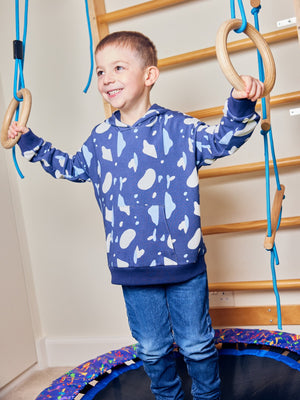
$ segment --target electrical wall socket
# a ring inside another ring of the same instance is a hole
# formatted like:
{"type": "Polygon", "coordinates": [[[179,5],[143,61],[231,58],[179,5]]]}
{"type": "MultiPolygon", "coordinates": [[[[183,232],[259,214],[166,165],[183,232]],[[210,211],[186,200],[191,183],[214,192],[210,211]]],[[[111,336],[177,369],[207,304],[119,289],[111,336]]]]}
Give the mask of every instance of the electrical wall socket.
{"type": "Polygon", "coordinates": [[[209,293],[209,297],[210,307],[226,307],[235,306],[234,296],[234,292],[230,291],[226,291],[222,292],[211,292],[209,293]]]}
{"type": "Polygon", "coordinates": [[[282,27],[294,24],[296,24],[296,17],[292,17],[290,18],[278,21],[277,22],[277,27],[282,27]]]}
{"type": "Polygon", "coordinates": [[[290,116],[293,116],[300,115],[300,108],[292,108],[294,109],[290,109],[289,112],[290,112],[290,116]]]}

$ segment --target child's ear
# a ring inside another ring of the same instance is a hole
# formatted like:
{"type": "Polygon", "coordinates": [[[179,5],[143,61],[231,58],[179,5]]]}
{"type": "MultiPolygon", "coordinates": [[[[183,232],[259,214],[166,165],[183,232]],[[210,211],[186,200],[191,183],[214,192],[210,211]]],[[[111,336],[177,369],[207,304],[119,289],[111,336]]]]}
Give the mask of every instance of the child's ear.
{"type": "Polygon", "coordinates": [[[154,84],[157,80],[159,76],[159,69],[155,66],[149,66],[151,67],[147,67],[145,73],[145,85],[150,87],[154,85],[154,84]]]}

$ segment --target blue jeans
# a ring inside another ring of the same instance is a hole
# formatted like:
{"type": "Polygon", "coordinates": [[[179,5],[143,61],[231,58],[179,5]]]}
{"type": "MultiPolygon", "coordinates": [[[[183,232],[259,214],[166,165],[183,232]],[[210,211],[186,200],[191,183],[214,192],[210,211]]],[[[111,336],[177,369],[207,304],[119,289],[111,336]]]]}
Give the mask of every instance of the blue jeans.
{"type": "Polygon", "coordinates": [[[180,353],[184,356],[188,371],[192,379],[192,395],[195,400],[219,400],[220,392],[219,388],[220,382],[218,368],[218,357],[214,342],[214,332],[211,326],[211,321],[208,311],[208,292],[207,277],[206,272],[189,281],[177,284],[150,286],[123,286],[123,292],[126,305],[129,324],[133,337],[138,341],[138,356],[143,360],[144,368],[151,380],[151,389],[155,396],[156,400],[184,400],[184,394],[181,387],[181,381],[177,373],[173,347],[174,340],[179,348],[180,353]]]}

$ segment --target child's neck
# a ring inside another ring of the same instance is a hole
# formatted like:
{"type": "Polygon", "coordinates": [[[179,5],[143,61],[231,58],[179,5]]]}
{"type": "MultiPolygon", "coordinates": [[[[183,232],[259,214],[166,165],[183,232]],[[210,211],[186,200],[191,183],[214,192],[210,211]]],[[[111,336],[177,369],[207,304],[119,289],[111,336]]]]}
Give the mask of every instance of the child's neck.
{"type": "Polygon", "coordinates": [[[125,124],[131,126],[135,124],[138,120],[144,116],[151,106],[150,100],[149,100],[144,103],[137,106],[133,109],[127,110],[120,110],[121,121],[125,124]]]}

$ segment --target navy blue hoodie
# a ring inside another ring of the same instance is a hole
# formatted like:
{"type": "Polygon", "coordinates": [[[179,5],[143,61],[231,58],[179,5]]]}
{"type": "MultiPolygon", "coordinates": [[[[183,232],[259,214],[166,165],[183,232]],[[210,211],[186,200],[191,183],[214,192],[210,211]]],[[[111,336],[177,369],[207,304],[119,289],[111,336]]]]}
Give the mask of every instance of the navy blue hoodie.
{"type": "Polygon", "coordinates": [[[45,142],[30,131],[19,139],[19,145],[24,156],[32,162],[40,161],[44,169],[55,178],[64,178],[75,182],[92,181],[96,198],[103,215],[106,235],[108,264],[112,275],[112,283],[124,285],[146,285],[182,282],[192,278],[205,270],[204,255],[206,251],[201,231],[198,177],[198,168],[209,165],[218,158],[232,154],[250,137],[260,117],[254,111],[255,103],[248,100],[236,100],[230,97],[225,104],[224,115],[219,125],[210,126],[192,117],[154,105],[149,109],[147,113],[132,126],[122,124],[118,110],[109,118],[95,127],[79,152],[73,157],[52,147],[51,143],[45,142]]]}

